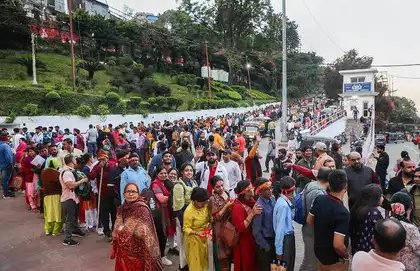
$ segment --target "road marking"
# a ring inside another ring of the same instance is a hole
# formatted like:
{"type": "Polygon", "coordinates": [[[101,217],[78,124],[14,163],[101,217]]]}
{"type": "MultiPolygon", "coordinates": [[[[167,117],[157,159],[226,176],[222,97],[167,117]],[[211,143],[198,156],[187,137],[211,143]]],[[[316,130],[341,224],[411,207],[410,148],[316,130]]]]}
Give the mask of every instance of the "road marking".
{"type": "Polygon", "coordinates": [[[414,152],[419,156],[419,151],[411,146],[407,145],[404,143],[403,144],[404,146],[410,149],[414,152]]]}

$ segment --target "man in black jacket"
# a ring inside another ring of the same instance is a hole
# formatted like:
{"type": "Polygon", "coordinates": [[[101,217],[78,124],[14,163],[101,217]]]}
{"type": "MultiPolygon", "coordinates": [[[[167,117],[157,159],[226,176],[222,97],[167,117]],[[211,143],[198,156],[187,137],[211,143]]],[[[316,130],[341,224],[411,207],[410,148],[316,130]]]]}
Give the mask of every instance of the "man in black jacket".
{"type": "Polygon", "coordinates": [[[386,181],[385,183],[388,168],[389,166],[389,157],[387,153],[385,151],[385,146],[381,144],[376,146],[377,152],[380,156],[374,156],[374,157],[377,161],[376,167],[375,170],[378,177],[383,191],[385,191],[386,187],[386,181]]]}
{"type": "Polygon", "coordinates": [[[283,149],[279,149],[277,158],[275,158],[273,172],[274,170],[274,179],[276,182],[280,181],[281,178],[285,176],[289,176],[292,169],[284,167],[284,164],[287,163],[292,163],[292,161],[287,157],[287,153],[286,149],[282,148],[283,149]]]}
{"type": "Polygon", "coordinates": [[[117,156],[118,162],[117,166],[112,169],[111,170],[109,174],[109,179],[108,184],[112,186],[113,187],[112,194],[116,208],[118,208],[121,204],[120,189],[121,175],[124,170],[125,170],[128,163],[128,152],[124,151],[120,151],[122,152],[117,152],[117,156]]]}
{"type": "Polygon", "coordinates": [[[181,152],[178,153],[175,158],[178,171],[179,170],[181,170],[181,166],[185,163],[192,163],[194,156],[189,150],[189,142],[185,140],[181,142],[181,152]]]}
{"type": "Polygon", "coordinates": [[[402,169],[401,174],[393,178],[389,181],[388,187],[386,190],[385,195],[389,195],[391,196],[405,188],[408,185],[414,184],[413,177],[414,179],[414,173],[416,168],[416,164],[411,160],[408,158],[403,158],[403,161],[400,162],[400,168],[402,169]]]}

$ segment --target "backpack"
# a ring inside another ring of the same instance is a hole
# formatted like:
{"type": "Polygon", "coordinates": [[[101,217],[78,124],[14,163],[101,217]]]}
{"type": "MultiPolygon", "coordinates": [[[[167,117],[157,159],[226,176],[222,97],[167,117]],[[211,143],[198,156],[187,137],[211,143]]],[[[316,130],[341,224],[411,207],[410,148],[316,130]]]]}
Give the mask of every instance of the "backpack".
{"type": "MultiPolygon", "coordinates": [[[[158,201],[152,189],[152,186],[155,182],[153,181],[150,185],[150,187],[145,189],[141,192],[141,196],[145,199],[146,203],[150,209],[153,217],[157,222],[157,220],[161,220],[164,216],[164,209],[158,207],[158,201]]],[[[163,190],[163,186],[159,183],[156,182],[158,186],[163,190]]]]}
{"type": "Polygon", "coordinates": [[[301,133],[299,131],[297,134],[297,141],[301,142],[303,139],[303,137],[301,133]]]}
{"type": "Polygon", "coordinates": [[[157,199],[150,186],[149,188],[142,189],[141,195],[145,200],[147,204],[151,211],[153,219],[157,221],[157,220],[162,219],[162,210],[164,209],[159,209],[157,205],[157,199]]]}
{"type": "MultiPolygon", "coordinates": [[[[75,192],[76,196],[81,197],[83,201],[89,201],[91,198],[92,187],[91,187],[90,183],[84,183],[73,189],[71,189],[75,192]]],[[[82,178],[86,178],[86,175],[81,171],[67,169],[61,172],[61,180],[65,171],[71,171],[74,176],[76,181],[78,181],[82,179],[82,178]]]]}
{"type": "Polygon", "coordinates": [[[306,219],[304,209],[305,202],[303,193],[304,193],[305,190],[304,190],[298,194],[294,197],[294,212],[295,210],[294,220],[295,222],[301,225],[305,225],[306,223],[306,219]]]}

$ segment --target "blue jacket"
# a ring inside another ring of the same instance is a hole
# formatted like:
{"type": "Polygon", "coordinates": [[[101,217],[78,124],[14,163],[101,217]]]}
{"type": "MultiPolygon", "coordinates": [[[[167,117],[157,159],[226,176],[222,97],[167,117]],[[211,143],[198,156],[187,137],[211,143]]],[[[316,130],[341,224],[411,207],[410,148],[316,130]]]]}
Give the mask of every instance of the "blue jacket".
{"type": "Polygon", "coordinates": [[[13,164],[13,154],[11,149],[9,145],[4,142],[0,141],[0,169],[4,169],[13,164]]]}

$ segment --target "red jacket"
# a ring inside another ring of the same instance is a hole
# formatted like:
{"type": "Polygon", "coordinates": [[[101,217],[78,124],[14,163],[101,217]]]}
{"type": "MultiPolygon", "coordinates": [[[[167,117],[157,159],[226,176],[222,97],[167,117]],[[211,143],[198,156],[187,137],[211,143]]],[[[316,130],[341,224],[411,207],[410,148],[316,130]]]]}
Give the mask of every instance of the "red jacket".
{"type": "MultiPolygon", "coordinates": [[[[109,196],[113,194],[109,192],[113,191],[113,187],[108,186],[109,178],[109,174],[112,169],[116,166],[115,162],[111,161],[108,161],[108,163],[103,169],[103,175],[101,187],[101,197],[109,196]]],[[[96,179],[98,189],[100,189],[101,170],[100,163],[99,163],[94,166],[94,168],[90,171],[89,175],[89,179],[92,180],[96,179]]]]}

